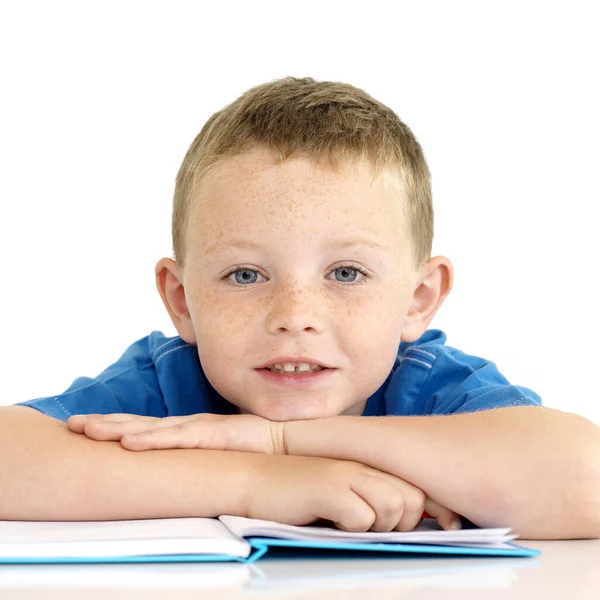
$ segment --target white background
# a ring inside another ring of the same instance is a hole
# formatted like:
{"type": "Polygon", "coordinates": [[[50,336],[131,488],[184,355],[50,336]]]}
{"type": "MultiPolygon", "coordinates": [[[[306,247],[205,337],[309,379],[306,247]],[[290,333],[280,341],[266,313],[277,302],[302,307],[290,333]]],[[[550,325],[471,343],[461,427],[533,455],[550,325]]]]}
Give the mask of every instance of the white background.
{"type": "Polygon", "coordinates": [[[210,115],[256,84],[289,75],[347,82],[362,88],[391,108],[409,125],[422,144],[433,175],[435,219],[434,254],[448,255],[455,267],[455,287],[430,326],[446,330],[449,345],[492,360],[511,382],[535,389],[547,406],[584,415],[600,425],[600,394],[597,387],[599,324],[597,305],[599,162],[598,21],[594,15],[595,2],[338,2],[330,1],[217,3],[189,2],[54,2],[4,2],[0,7],[0,155],[1,345],[2,405],[63,392],[78,375],[95,376],[117,359],[131,343],[158,328],[168,335],[176,334],[154,286],[154,266],[161,256],[171,256],[170,219],[175,174],[188,146],[210,115]]]}

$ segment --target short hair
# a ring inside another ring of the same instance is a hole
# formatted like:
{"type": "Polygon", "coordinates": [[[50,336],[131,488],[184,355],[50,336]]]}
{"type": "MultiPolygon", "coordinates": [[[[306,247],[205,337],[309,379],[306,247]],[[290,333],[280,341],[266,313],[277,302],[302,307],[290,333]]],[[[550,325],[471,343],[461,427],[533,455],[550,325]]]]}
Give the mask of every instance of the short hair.
{"type": "Polygon", "coordinates": [[[404,205],[412,249],[414,268],[419,269],[430,259],[433,236],[433,215],[430,173],[421,146],[411,131],[392,110],[362,90],[346,83],[315,80],[311,78],[286,77],[259,85],[248,90],[233,102],[211,116],[189,147],[177,175],[173,202],[172,231],[174,260],[183,268],[186,254],[185,240],[192,200],[201,180],[222,161],[258,147],[266,147],[276,151],[278,163],[292,156],[308,157],[320,165],[324,163],[335,170],[345,161],[365,161],[370,167],[373,179],[382,176],[386,189],[398,190],[399,201],[404,205]]]}

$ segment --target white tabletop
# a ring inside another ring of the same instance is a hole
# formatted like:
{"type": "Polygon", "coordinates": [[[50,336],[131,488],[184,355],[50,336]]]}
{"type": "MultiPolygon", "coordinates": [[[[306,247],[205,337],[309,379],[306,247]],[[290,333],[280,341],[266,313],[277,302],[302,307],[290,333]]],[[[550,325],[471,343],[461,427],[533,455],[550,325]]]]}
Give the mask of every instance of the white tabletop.
{"type": "Polygon", "coordinates": [[[0,599],[5,600],[68,600],[79,598],[98,600],[144,599],[195,600],[209,598],[233,599],[251,597],[291,598],[316,600],[340,593],[347,599],[452,598],[486,600],[498,598],[572,598],[578,600],[598,600],[600,596],[600,540],[554,541],[531,541],[519,539],[516,543],[542,551],[541,556],[528,558],[474,557],[433,558],[403,555],[395,558],[309,560],[305,559],[275,560],[262,559],[255,565],[229,563],[106,565],[30,565],[0,566],[0,599]]]}

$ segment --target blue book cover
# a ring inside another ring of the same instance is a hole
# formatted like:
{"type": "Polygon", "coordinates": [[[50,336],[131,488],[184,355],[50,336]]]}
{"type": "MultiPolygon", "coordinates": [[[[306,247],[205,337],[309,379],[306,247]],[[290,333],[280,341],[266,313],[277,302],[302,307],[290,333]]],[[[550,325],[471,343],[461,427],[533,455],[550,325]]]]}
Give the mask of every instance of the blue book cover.
{"type": "Polygon", "coordinates": [[[76,522],[0,521],[0,564],[110,563],[227,562],[254,563],[266,555],[301,555],[313,558],[321,556],[356,556],[364,552],[383,556],[429,555],[530,557],[540,555],[540,551],[523,547],[513,542],[518,536],[508,528],[483,529],[473,528],[453,531],[441,530],[434,519],[426,519],[411,532],[348,532],[321,526],[295,526],[234,516],[224,515],[216,519],[200,518],[150,519],[145,520],[76,522]]]}

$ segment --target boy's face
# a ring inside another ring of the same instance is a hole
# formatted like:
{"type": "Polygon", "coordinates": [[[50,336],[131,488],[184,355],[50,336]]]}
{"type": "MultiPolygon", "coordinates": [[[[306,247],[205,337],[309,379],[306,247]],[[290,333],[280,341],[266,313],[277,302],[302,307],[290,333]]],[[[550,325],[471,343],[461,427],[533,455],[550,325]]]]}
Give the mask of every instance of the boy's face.
{"type": "Polygon", "coordinates": [[[203,370],[216,391],[241,410],[276,421],[362,414],[368,397],[380,387],[390,373],[401,339],[412,341],[423,333],[437,308],[413,306],[415,288],[421,284],[421,274],[414,271],[410,244],[399,199],[384,192],[381,179],[372,184],[368,170],[361,165],[346,164],[338,173],[317,166],[308,158],[293,158],[277,165],[270,150],[259,148],[225,161],[202,182],[190,213],[185,271],[180,272],[175,262],[163,258],[157,266],[158,287],[180,335],[188,342],[197,344],[203,370]],[[274,362],[313,363],[329,367],[318,373],[284,373],[261,368],[274,362]]]}

